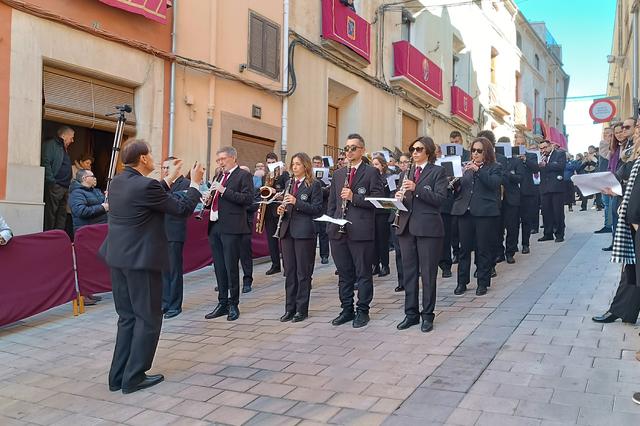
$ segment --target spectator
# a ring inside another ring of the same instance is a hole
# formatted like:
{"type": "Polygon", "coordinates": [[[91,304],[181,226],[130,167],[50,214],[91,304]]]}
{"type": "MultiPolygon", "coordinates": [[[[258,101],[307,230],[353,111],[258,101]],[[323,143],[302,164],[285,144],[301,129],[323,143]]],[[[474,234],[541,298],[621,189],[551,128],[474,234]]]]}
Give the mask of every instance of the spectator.
{"type": "Polygon", "coordinates": [[[72,176],[75,177],[78,171],[83,169],[86,170],[91,170],[93,161],[94,161],[93,157],[85,153],[80,156],[72,165],[72,176]]]}
{"type": "Polygon", "coordinates": [[[42,144],[41,157],[41,164],[45,170],[45,180],[44,197],[45,203],[44,226],[44,230],[59,229],[65,229],[67,199],[72,176],[72,166],[70,158],[67,152],[68,148],[74,141],[74,131],[71,127],[65,126],[61,126],[57,131],[56,137],[46,141],[42,144]]]}
{"type": "MultiPolygon", "coordinates": [[[[610,147],[611,147],[613,140],[613,130],[610,126],[603,129],[602,138],[599,145],[598,158],[598,172],[605,172],[609,170],[610,147]]],[[[601,196],[604,209],[604,224],[602,228],[593,233],[611,233],[612,231],[611,223],[610,200],[610,196],[606,194],[602,194],[601,196]]]]}
{"type": "Polygon", "coordinates": [[[255,166],[253,177],[253,184],[255,189],[259,189],[262,185],[264,176],[265,176],[265,167],[264,163],[260,162],[258,162],[255,166]]]}
{"type": "Polygon", "coordinates": [[[0,246],[6,245],[10,241],[13,236],[12,232],[9,226],[1,215],[0,216],[0,246]]]}
{"type": "Polygon", "coordinates": [[[79,228],[86,225],[102,223],[107,223],[108,204],[105,199],[105,196],[100,189],[96,187],[96,178],[91,170],[79,169],[76,175],[76,179],[72,182],[70,191],[69,204],[72,216],[74,232],[79,228]]]}

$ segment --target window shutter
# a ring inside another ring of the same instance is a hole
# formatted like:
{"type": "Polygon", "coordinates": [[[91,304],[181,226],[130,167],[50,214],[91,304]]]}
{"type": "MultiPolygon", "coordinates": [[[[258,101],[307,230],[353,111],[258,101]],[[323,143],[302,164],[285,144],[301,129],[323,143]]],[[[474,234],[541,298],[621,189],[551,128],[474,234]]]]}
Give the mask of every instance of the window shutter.
{"type": "Polygon", "coordinates": [[[250,14],[249,55],[249,67],[260,72],[263,70],[263,39],[262,35],[264,26],[262,20],[254,14],[250,14]]]}
{"type": "Polygon", "coordinates": [[[280,39],[280,26],[255,13],[250,12],[249,29],[249,47],[248,64],[249,68],[260,73],[264,74],[273,79],[279,79],[280,63],[280,39]]]}
{"type": "Polygon", "coordinates": [[[276,26],[269,23],[265,22],[264,27],[264,54],[265,58],[264,65],[264,73],[275,79],[279,79],[279,28],[276,26]]]}

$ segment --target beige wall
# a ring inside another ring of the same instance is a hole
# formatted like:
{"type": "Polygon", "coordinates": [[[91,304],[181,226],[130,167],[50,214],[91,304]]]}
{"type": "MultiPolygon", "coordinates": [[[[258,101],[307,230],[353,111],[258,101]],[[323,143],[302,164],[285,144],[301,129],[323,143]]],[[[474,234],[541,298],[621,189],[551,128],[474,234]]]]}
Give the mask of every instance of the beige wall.
{"type": "Polygon", "coordinates": [[[633,102],[634,94],[632,93],[633,81],[632,69],[633,65],[633,41],[632,22],[633,18],[632,7],[638,2],[630,0],[622,1],[618,0],[616,7],[616,15],[613,34],[613,40],[611,54],[615,60],[609,65],[609,74],[606,88],[608,96],[619,96],[619,99],[613,99],[617,107],[617,119],[623,119],[633,115],[633,102]]]}

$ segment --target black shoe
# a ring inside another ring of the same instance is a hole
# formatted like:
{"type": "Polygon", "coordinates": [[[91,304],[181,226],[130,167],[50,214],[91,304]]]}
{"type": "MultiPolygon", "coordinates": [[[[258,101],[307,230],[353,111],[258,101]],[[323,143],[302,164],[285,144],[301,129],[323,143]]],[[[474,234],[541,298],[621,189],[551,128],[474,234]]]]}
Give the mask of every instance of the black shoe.
{"type": "Polygon", "coordinates": [[[298,313],[297,313],[293,316],[292,321],[293,323],[300,322],[308,318],[308,314],[298,313]]]}
{"type": "Polygon", "coordinates": [[[353,311],[342,311],[331,323],[332,325],[337,326],[353,321],[355,315],[353,311]]]}
{"type": "Polygon", "coordinates": [[[421,326],[421,330],[424,334],[433,330],[433,321],[431,320],[423,319],[422,322],[421,326]]]}
{"type": "Polygon", "coordinates": [[[278,266],[273,266],[264,274],[269,275],[271,275],[282,272],[281,271],[281,268],[278,266]]]}
{"type": "Polygon", "coordinates": [[[212,319],[226,315],[229,313],[229,309],[227,305],[218,304],[215,309],[211,312],[205,315],[205,319],[212,319]]]}
{"type": "Polygon", "coordinates": [[[134,386],[130,388],[123,388],[122,391],[123,394],[128,394],[144,389],[151,387],[160,383],[164,380],[164,376],[160,374],[156,375],[151,375],[149,376],[145,375],[145,378],[141,382],[134,386]]]}
{"type": "Polygon", "coordinates": [[[458,256],[456,255],[455,254],[452,258],[452,264],[457,264],[459,260],[458,261],[458,256]]]}
{"type": "Polygon", "coordinates": [[[452,277],[452,274],[450,269],[444,269],[442,272],[442,278],[448,278],[452,277]]]}
{"type": "Polygon", "coordinates": [[[592,321],[599,323],[611,323],[616,321],[616,320],[620,318],[609,312],[607,312],[602,315],[592,317],[592,321]]]}
{"type": "Polygon", "coordinates": [[[632,395],[632,401],[637,404],[640,404],[640,392],[637,392],[632,395]]]}
{"type": "Polygon", "coordinates": [[[564,237],[560,236],[561,237],[556,237],[555,241],[556,243],[560,242],[564,242],[564,237]]]}
{"type": "Polygon", "coordinates": [[[487,294],[487,287],[482,286],[478,286],[476,290],[476,294],[477,296],[481,296],[487,294]]]}
{"type": "Polygon", "coordinates": [[[573,208],[570,204],[568,207],[568,211],[571,212],[573,212],[573,208]]]}
{"type": "Polygon", "coordinates": [[[491,278],[493,278],[497,277],[497,273],[495,267],[492,267],[491,272],[491,278]]]}
{"type": "Polygon", "coordinates": [[[530,249],[529,246],[522,246],[521,254],[528,254],[530,253],[530,249]]]}
{"type": "Polygon", "coordinates": [[[506,262],[509,264],[513,264],[515,263],[515,259],[514,259],[513,255],[509,255],[507,256],[506,257],[506,262]]]}
{"type": "Polygon", "coordinates": [[[606,227],[606,226],[596,231],[594,231],[594,234],[609,233],[613,232],[611,227],[606,227]]]}
{"type": "Polygon", "coordinates": [[[168,310],[164,315],[164,319],[168,319],[173,318],[177,316],[181,313],[181,310],[168,310]]]}
{"type": "Polygon", "coordinates": [[[353,328],[359,328],[363,327],[367,325],[370,319],[368,313],[366,313],[362,311],[357,311],[354,319],[352,324],[353,328]]]}
{"type": "Polygon", "coordinates": [[[216,291],[217,292],[218,290],[218,286],[216,285],[214,289],[214,291],[216,291]]]}
{"type": "Polygon", "coordinates": [[[401,322],[397,325],[397,329],[399,330],[403,330],[407,329],[412,326],[416,325],[419,323],[419,319],[417,317],[413,318],[406,316],[405,317],[402,322],[401,322]]]}
{"type": "Polygon", "coordinates": [[[390,271],[388,266],[383,266],[380,270],[378,276],[378,277],[382,277],[386,276],[390,274],[390,271]]]}
{"type": "Polygon", "coordinates": [[[231,305],[229,308],[229,312],[227,317],[227,321],[234,321],[238,319],[240,315],[240,313],[237,305],[231,305]]]}
{"type": "Polygon", "coordinates": [[[121,385],[109,385],[109,389],[111,392],[115,392],[121,390],[121,385]]]}
{"type": "Polygon", "coordinates": [[[538,239],[539,242],[550,241],[554,240],[555,239],[551,236],[544,236],[538,239]]]}
{"type": "Polygon", "coordinates": [[[339,274],[338,270],[335,270],[334,275],[339,275],[339,274]]]}
{"type": "Polygon", "coordinates": [[[372,275],[376,275],[380,273],[381,269],[380,269],[379,265],[375,265],[377,266],[373,267],[372,271],[372,275]]]}
{"type": "Polygon", "coordinates": [[[404,287],[400,286],[397,286],[394,290],[394,292],[401,292],[405,290],[404,287]]]}
{"type": "Polygon", "coordinates": [[[457,295],[461,295],[465,293],[467,289],[466,285],[464,285],[458,284],[454,291],[454,294],[457,295]]]}
{"type": "Polygon", "coordinates": [[[610,246],[603,248],[602,247],[602,251],[608,252],[613,250],[611,249],[613,248],[611,244],[610,246]]]}
{"type": "Polygon", "coordinates": [[[286,322],[292,320],[294,316],[294,313],[292,312],[287,312],[282,316],[280,318],[280,322],[286,322]]]}
{"type": "Polygon", "coordinates": [[[243,293],[248,293],[252,291],[252,286],[250,285],[243,285],[242,292],[243,293]]]}
{"type": "Polygon", "coordinates": [[[504,261],[505,261],[505,256],[503,255],[501,255],[496,258],[495,263],[500,263],[504,261]]]}
{"type": "Polygon", "coordinates": [[[321,257],[321,264],[328,264],[329,262],[328,257],[321,257]]]}

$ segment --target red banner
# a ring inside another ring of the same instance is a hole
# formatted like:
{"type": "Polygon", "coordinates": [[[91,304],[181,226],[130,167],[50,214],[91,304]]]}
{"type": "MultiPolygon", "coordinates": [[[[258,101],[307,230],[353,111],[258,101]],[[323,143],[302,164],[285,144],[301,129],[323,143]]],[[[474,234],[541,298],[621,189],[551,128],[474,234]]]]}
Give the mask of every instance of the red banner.
{"type": "Polygon", "coordinates": [[[363,18],[344,5],[338,0],[322,0],[322,37],[326,39],[333,40],[349,48],[365,59],[370,63],[370,24],[363,18]]]}
{"type": "Polygon", "coordinates": [[[452,114],[461,118],[471,124],[475,123],[474,122],[473,113],[473,98],[460,88],[456,86],[451,86],[451,110],[452,114]]]}
{"type": "Polygon", "coordinates": [[[70,240],[64,231],[57,230],[41,233],[14,237],[8,245],[0,247],[0,326],[14,322],[45,311],[49,309],[71,301],[75,295],[75,288],[73,268],[72,247],[70,240]]]}
{"type": "Polygon", "coordinates": [[[399,41],[393,43],[394,55],[394,76],[399,77],[401,76],[406,78],[439,101],[443,101],[442,82],[442,71],[434,62],[429,59],[407,41],[399,41]]]}
{"type": "Polygon", "coordinates": [[[167,11],[167,0],[98,0],[101,2],[108,5],[133,13],[145,16],[147,18],[162,23],[166,23],[167,11]]]}

